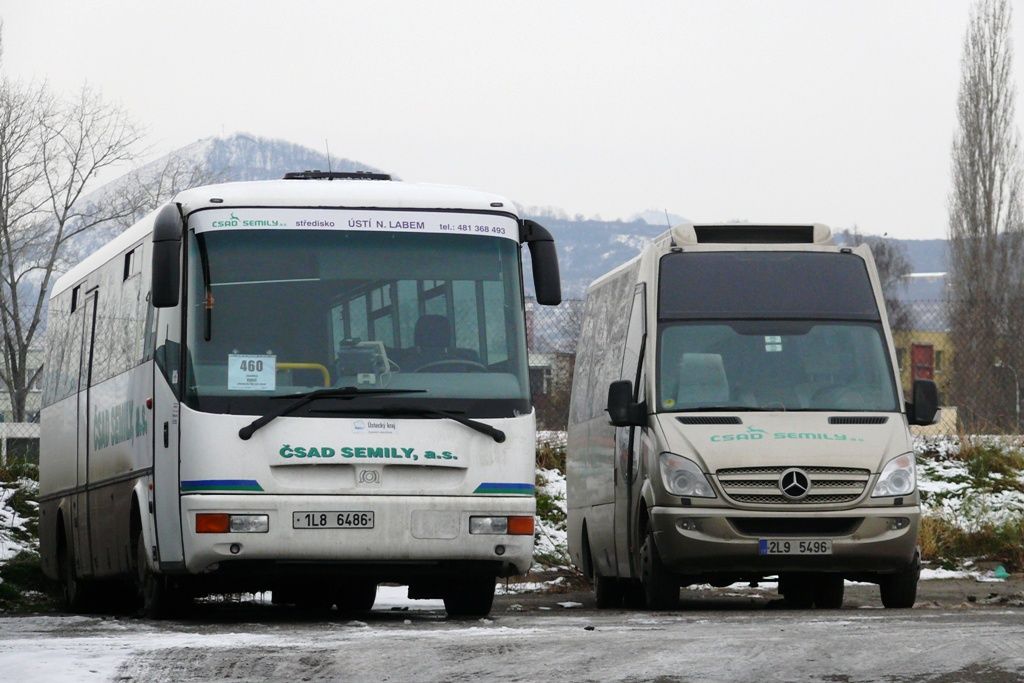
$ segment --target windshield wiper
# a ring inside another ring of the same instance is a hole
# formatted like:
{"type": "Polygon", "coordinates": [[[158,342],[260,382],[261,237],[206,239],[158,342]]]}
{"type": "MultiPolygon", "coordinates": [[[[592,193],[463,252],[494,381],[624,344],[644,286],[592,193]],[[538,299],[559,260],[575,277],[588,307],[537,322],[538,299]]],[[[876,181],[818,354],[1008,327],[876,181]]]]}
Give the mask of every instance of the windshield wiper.
{"type": "Polygon", "coordinates": [[[776,410],[773,408],[769,408],[749,406],[699,406],[697,407],[681,409],[673,412],[719,412],[742,411],[762,411],[766,412],[776,410]]]}
{"type": "Polygon", "coordinates": [[[339,409],[322,409],[313,412],[363,414],[370,412],[374,415],[387,416],[410,416],[433,417],[450,419],[488,436],[498,443],[503,443],[507,438],[503,431],[483,422],[465,417],[453,411],[445,411],[423,407],[402,407],[392,408],[388,407],[369,410],[339,409]]]}
{"type": "Polygon", "coordinates": [[[359,396],[379,396],[412,393],[424,393],[426,390],[410,389],[363,389],[358,387],[350,386],[341,388],[328,388],[316,390],[303,394],[293,394],[273,397],[277,398],[294,398],[297,399],[255,420],[239,430],[238,435],[243,440],[249,440],[255,432],[278,417],[284,416],[313,401],[324,398],[336,398],[349,399],[359,396]]]}

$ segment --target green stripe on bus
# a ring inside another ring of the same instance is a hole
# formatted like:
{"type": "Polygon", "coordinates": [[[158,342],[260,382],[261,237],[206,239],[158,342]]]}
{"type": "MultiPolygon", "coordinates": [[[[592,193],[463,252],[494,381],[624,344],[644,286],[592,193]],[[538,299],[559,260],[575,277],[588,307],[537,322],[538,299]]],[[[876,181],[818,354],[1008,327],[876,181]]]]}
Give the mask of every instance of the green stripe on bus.
{"type": "Polygon", "coordinates": [[[193,480],[189,481],[182,481],[180,485],[180,489],[185,492],[208,491],[239,491],[262,492],[262,488],[256,480],[193,480]]]}
{"type": "Polygon", "coordinates": [[[474,490],[474,494],[506,494],[533,495],[534,491],[534,485],[525,483],[486,482],[481,484],[474,490]]]}

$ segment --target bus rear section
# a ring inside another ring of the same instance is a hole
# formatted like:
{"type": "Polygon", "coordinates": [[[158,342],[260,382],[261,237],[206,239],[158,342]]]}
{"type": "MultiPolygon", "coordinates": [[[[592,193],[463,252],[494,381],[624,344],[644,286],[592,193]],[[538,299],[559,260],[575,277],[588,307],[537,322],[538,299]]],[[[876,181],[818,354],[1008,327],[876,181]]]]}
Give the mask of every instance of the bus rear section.
{"type": "Polygon", "coordinates": [[[680,586],[698,583],[722,585],[777,576],[785,600],[797,606],[840,607],[845,578],[878,583],[885,607],[912,606],[920,564],[916,541],[920,513],[910,424],[931,424],[938,406],[934,383],[916,382],[912,402],[904,405],[885,308],[870,251],[832,245],[826,226],[681,226],[655,241],[641,256],[597,281],[588,294],[570,412],[568,467],[569,540],[572,559],[593,578],[599,604],[610,607],[631,596],[654,609],[677,606],[680,586]]]}
{"type": "MultiPolygon", "coordinates": [[[[359,611],[371,608],[379,582],[407,583],[412,597],[441,597],[452,615],[477,615],[489,612],[496,577],[527,572],[533,547],[535,425],[528,385],[520,247],[530,247],[540,303],[557,303],[560,295],[552,240],[545,229],[510,212],[508,201],[494,195],[341,174],[296,174],[283,181],[228,184],[186,191],[150,220],[151,265],[144,281],[151,305],[138,345],[149,349],[150,391],[137,399],[151,448],[148,462],[123,466],[122,480],[137,481],[135,518],[109,519],[119,538],[130,538],[121,573],[76,571],[80,582],[132,574],[147,614],[164,614],[194,595],[272,589],[275,601],[359,611]]],[[[81,409],[93,416],[122,398],[117,388],[86,383],[81,409]]],[[[58,496],[56,515],[73,515],[73,505],[58,496]]],[[[87,456],[98,463],[106,454],[98,441],[87,456]]],[[[89,542],[72,537],[61,542],[84,551],[89,542]]],[[[68,275],[89,282],[89,267],[68,275]]]]}

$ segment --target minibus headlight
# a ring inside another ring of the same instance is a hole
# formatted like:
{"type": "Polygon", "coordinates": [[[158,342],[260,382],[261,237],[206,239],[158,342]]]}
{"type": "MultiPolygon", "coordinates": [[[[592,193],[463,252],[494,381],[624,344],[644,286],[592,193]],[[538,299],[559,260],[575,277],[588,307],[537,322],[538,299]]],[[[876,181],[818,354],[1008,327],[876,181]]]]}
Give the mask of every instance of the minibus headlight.
{"type": "Polygon", "coordinates": [[[872,493],[872,497],[885,497],[909,495],[916,489],[916,478],[915,455],[908,453],[897,457],[887,463],[879,476],[872,493]]]}
{"type": "Polygon", "coordinates": [[[666,489],[671,494],[683,497],[712,498],[716,496],[706,476],[696,463],[684,457],[670,453],[662,453],[659,458],[659,463],[663,482],[666,489]]]}

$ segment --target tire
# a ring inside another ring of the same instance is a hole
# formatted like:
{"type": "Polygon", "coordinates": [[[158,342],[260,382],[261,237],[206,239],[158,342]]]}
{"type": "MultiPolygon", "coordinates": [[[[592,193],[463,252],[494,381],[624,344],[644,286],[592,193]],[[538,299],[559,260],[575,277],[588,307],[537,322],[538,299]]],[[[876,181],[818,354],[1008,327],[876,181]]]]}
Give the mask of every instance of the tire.
{"type": "Polygon", "coordinates": [[[375,601],[377,590],[377,583],[371,580],[359,580],[350,582],[344,587],[339,589],[335,597],[335,604],[339,612],[349,614],[361,614],[369,612],[372,608],[375,601]]]}
{"type": "Polygon", "coordinates": [[[648,531],[641,549],[641,580],[646,608],[653,610],[669,610],[678,608],[680,588],[679,581],[662,563],[652,532],[648,531]]]}
{"type": "Polygon", "coordinates": [[[886,609],[907,609],[912,608],[916,601],[918,583],[920,572],[920,557],[916,555],[913,563],[903,570],[895,574],[881,576],[879,584],[882,604],[886,609]]]}
{"type": "Polygon", "coordinates": [[[457,586],[450,589],[443,599],[446,611],[449,617],[459,618],[464,617],[485,617],[490,613],[493,603],[495,588],[495,578],[490,576],[462,581],[457,586]]]}
{"type": "Polygon", "coordinates": [[[617,578],[607,577],[597,575],[594,577],[593,586],[595,597],[595,604],[598,609],[609,609],[621,607],[623,603],[624,593],[624,586],[623,581],[617,578]]]}
{"type": "Polygon", "coordinates": [[[88,592],[87,585],[78,577],[75,565],[74,553],[69,543],[62,539],[58,548],[58,568],[61,580],[62,600],[65,610],[74,613],[80,613],[88,611],[90,606],[86,598],[88,592]]]}
{"type": "Polygon", "coordinates": [[[844,599],[845,583],[842,575],[836,574],[822,574],[818,576],[814,586],[814,595],[813,599],[815,607],[821,609],[841,609],[844,599]]]}
{"type": "Polygon", "coordinates": [[[817,588],[816,576],[806,573],[781,574],[779,582],[779,592],[783,597],[787,607],[793,609],[810,609],[814,607],[817,588]]]}
{"type": "Polygon", "coordinates": [[[639,580],[635,579],[624,580],[623,601],[623,606],[628,609],[643,609],[645,606],[645,597],[643,585],[639,580]]]}
{"type": "Polygon", "coordinates": [[[135,560],[137,600],[143,616],[150,619],[165,619],[185,612],[191,600],[179,591],[173,590],[167,577],[153,573],[149,568],[147,550],[141,529],[137,532],[135,560]]]}

